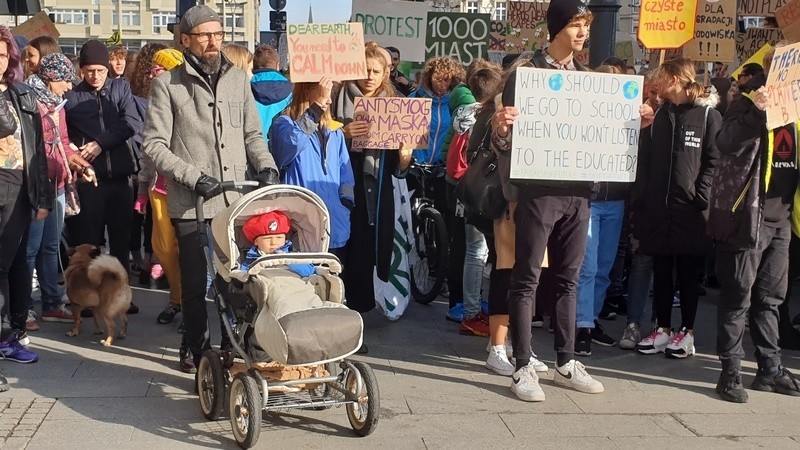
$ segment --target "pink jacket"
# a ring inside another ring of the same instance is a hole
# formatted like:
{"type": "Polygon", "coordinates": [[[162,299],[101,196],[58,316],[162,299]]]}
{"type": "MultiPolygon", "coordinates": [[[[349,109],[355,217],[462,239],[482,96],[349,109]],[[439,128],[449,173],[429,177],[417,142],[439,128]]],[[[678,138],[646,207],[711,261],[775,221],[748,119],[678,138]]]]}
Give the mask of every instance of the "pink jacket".
{"type": "Polygon", "coordinates": [[[52,109],[37,100],[37,104],[42,119],[43,137],[48,166],[48,178],[54,183],[58,190],[64,189],[64,186],[67,179],[67,172],[69,165],[68,161],[73,161],[73,163],[85,167],[89,166],[89,163],[83,160],[70,146],[71,142],[68,135],[66,120],[66,112],[62,109],[57,112],[57,126],[54,126],[52,109]],[[56,141],[60,141],[68,160],[64,161],[60,152],[56,145],[56,141]]]}

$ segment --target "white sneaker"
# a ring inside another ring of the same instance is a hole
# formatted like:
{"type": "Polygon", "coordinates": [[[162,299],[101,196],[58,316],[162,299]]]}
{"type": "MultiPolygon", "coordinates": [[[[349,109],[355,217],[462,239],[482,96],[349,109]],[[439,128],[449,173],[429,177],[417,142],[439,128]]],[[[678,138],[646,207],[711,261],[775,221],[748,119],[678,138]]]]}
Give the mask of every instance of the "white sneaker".
{"type": "Polygon", "coordinates": [[[662,328],[656,328],[651,334],[638,343],[637,348],[640,353],[645,354],[654,354],[664,352],[672,338],[672,334],[671,330],[666,330],[662,328]]]}
{"type": "Polygon", "coordinates": [[[510,376],[514,373],[515,369],[514,365],[510,363],[505,351],[503,350],[492,349],[490,352],[485,365],[486,368],[500,375],[506,376],[510,376]]]}
{"type": "MultiPolygon", "coordinates": [[[[546,372],[550,369],[545,363],[537,359],[537,355],[531,350],[531,358],[530,362],[533,363],[536,372],[546,372]]],[[[509,340],[506,340],[505,343],[506,356],[509,361],[513,364],[514,360],[513,355],[513,348],[509,340]]],[[[492,349],[491,341],[488,341],[486,348],[486,352],[491,353],[492,349]]]]}
{"type": "Polygon", "coordinates": [[[513,373],[512,376],[511,390],[520,400],[531,402],[541,402],[545,400],[545,395],[539,383],[539,378],[535,371],[532,363],[529,364],[513,373]]]}
{"type": "Polygon", "coordinates": [[[695,350],[693,334],[689,334],[686,328],[682,328],[680,332],[676,333],[670,341],[665,351],[666,357],[679,358],[685,358],[694,354],[695,354],[695,350]]]}
{"type": "Polygon", "coordinates": [[[592,378],[588,373],[583,364],[573,359],[564,365],[556,368],[554,379],[554,383],[563,386],[575,389],[580,392],[592,394],[605,392],[602,383],[592,378]]]}
{"type": "Polygon", "coordinates": [[[639,326],[635,323],[632,323],[627,326],[619,343],[620,348],[629,350],[635,348],[637,343],[641,340],[641,334],[639,326]]]}

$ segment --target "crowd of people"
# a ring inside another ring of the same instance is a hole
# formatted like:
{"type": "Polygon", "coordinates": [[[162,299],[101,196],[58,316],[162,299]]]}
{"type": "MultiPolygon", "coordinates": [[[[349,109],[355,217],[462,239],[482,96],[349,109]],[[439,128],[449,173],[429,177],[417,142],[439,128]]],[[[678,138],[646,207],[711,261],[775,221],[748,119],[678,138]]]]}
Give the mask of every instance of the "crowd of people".
{"type": "MultiPolygon", "coordinates": [[[[242,194],[221,189],[221,181],[256,180],[263,186],[281,183],[302,186],[320,195],[330,214],[330,251],[341,260],[348,307],[364,314],[374,308],[384,285],[394,285],[409,301],[409,267],[400,265],[398,253],[414,252],[410,241],[397,246],[399,218],[411,217],[409,196],[421,195],[420,177],[427,176],[424,194],[446,218],[450,258],[442,295],[450,300],[446,318],[457,323],[462,333],[488,338],[486,368],[511,379],[511,391],[524,402],[545,400],[537,373],[550,369],[532,352],[532,328],[543,328],[548,315],[556,352],[555,384],[594,395],[605,390],[576,357],[590,355],[594,344],[683,359],[695,354],[695,326],[715,327],[722,370],[716,390],[721,398],[735,402],[748,401],[740,375],[745,327],[749,325],[759,369],[751,388],[800,396],[798,378],[781,365],[780,344],[796,345],[788,317],[789,286],[799,267],[800,205],[793,204],[798,185],[797,124],[767,130],[765,79],[770,64],[745,66],[737,80],[717,76],[708,88],[696,80],[698,64],[686,59],[669,60],[646,73],[635,183],[510,180],[512,129],[520,111],[514,105],[516,68],[590,71],[573,57],[587,40],[592,14],[580,0],[552,0],[546,15],[550,42],[544,50],[505,57],[502,66],[482,59],[465,68],[450,56],[429,59],[414,83],[398,70],[400,51],[367,42],[365,80],[290,83],[274,47],[227,44],[219,15],[203,4],[190,9],[181,17],[179,50],[152,42],[136,51],[88,40],[75,58],[62,54],[57,40],[45,36],[25,42],[0,25],[0,86],[6,101],[0,103],[0,181],[0,299],[5,325],[0,350],[3,358],[28,364],[39,358],[27,345],[40,322],[73,322],[60,291],[67,259],[62,247],[87,243],[105,247],[141,283],[170,288],[168,302],[156,320],[167,325],[182,315],[179,369],[193,374],[203,352],[211,347],[206,309],[209,282],[195,208],[198,196],[204,197],[203,214],[208,221],[242,194]],[[369,132],[369,123],[353,118],[356,97],[421,97],[432,100],[429,147],[415,150],[409,142],[394,150],[355,148],[352,140],[369,132]],[[495,153],[506,207],[493,218],[460,199],[456,188],[474,154],[483,147],[495,153]],[[704,285],[721,289],[716,325],[694,323],[704,285]],[[619,341],[605,332],[600,321],[625,314],[628,324],[619,341]],[[34,273],[41,293],[41,315],[36,315],[31,298],[34,273]],[[681,327],[672,328],[672,308],[680,304],[681,327]],[[439,168],[425,176],[413,162],[439,168]],[[652,319],[642,323],[652,293],[652,319]]],[[[593,71],[624,75],[630,67],[614,57],[593,71]]],[[[0,389],[10,388],[0,375],[0,389]]]]}

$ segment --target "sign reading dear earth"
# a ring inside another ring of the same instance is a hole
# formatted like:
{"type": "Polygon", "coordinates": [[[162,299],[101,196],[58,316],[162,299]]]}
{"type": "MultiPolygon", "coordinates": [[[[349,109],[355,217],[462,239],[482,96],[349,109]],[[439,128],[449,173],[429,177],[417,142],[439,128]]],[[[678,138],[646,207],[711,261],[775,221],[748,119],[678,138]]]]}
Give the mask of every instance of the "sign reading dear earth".
{"type": "Polygon", "coordinates": [[[290,77],[293,83],[302,82],[317,82],[324,76],[328,76],[335,81],[367,79],[364,46],[363,28],[361,23],[313,24],[289,24],[287,36],[289,49],[290,77]]]}
{"type": "Polygon", "coordinates": [[[398,149],[403,144],[410,148],[417,149],[428,148],[432,100],[400,97],[357,97],[354,102],[354,121],[363,121],[369,123],[369,130],[366,135],[353,138],[352,148],[383,149],[398,149]]]}
{"type": "Polygon", "coordinates": [[[639,108],[642,103],[642,89],[643,77],[632,75],[618,75],[577,71],[559,71],[530,68],[518,68],[516,78],[515,105],[520,112],[513,127],[511,162],[511,179],[579,181],[607,181],[630,182],[635,180],[640,124],[639,108]]]}

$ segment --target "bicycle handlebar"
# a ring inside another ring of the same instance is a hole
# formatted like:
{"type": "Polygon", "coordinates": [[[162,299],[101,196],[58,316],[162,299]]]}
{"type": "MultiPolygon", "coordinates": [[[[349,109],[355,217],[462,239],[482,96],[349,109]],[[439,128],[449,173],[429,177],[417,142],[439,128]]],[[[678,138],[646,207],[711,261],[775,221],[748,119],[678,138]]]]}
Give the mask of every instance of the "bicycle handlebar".
{"type": "MultiPolygon", "coordinates": [[[[220,182],[220,186],[222,189],[223,193],[230,190],[240,189],[244,187],[258,187],[260,182],[248,180],[243,181],[224,181],[220,182]]],[[[206,200],[206,199],[199,195],[197,195],[195,209],[196,215],[196,219],[198,223],[205,221],[203,210],[203,206],[206,200]]]]}

